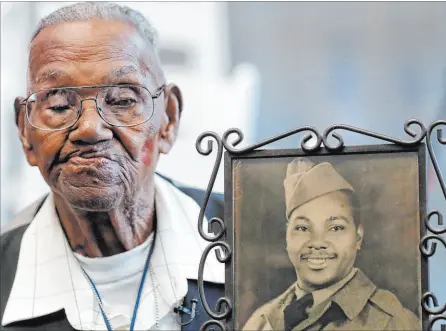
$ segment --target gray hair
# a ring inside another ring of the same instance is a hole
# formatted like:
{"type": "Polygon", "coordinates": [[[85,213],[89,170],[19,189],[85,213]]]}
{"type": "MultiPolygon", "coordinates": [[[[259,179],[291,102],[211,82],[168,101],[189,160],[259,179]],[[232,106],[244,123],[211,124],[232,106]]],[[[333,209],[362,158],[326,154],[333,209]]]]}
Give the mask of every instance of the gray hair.
{"type": "Polygon", "coordinates": [[[84,21],[98,19],[123,21],[135,27],[137,30],[148,43],[156,49],[157,32],[145,17],[138,11],[125,6],[121,6],[117,4],[104,2],[82,2],[60,8],[42,19],[41,20],[32,36],[31,41],[44,29],[47,27],[67,22],[84,21]]]}

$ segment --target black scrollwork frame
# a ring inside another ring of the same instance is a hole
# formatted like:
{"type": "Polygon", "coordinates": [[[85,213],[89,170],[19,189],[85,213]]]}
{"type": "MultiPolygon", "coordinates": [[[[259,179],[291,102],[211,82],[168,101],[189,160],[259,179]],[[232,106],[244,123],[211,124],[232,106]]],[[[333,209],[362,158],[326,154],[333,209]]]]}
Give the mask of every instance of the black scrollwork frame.
{"type": "MultiPolygon", "coordinates": [[[[432,146],[432,135],[435,129],[438,142],[442,145],[446,145],[446,140],[443,136],[441,127],[446,125],[446,120],[439,120],[431,123],[427,129],[422,122],[411,118],[404,125],[404,130],[412,139],[405,140],[399,139],[347,125],[332,125],[325,130],[322,135],[312,126],[302,126],[250,146],[238,149],[235,147],[243,141],[243,133],[238,129],[232,128],[226,131],[221,138],[216,132],[203,132],[196,141],[196,149],[202,155],[209,156],[213,151],[214,143],[217,144],[216,160],[214,166],[201,208],[197,226],[201,236],[210,243],[203,253],[200,263],[198,279],[200,299],[206,312],[211,318],[200,327],[202,331],[207,330],[211,326],[217,326],[222,330],[232,329],[231,316],[233,308],[228,293],[233,293],[233,286],[232,282],[226,282],[226,297],[218,299],[215,311],[211,309],[207,303],[203,283],[203,274],[206,258],[212,249],[217,248],[216,253],[217,259],[228,266],[231,262],[232,252],[231,248],[227,241],[231,239],[232,234],[228,233],[224,220],[217,218],[209,219],[209,228],[218,223],[218,231],[212,236],[204,233],[203,228],[204,215],[217,175],[225,149],[228,158],[236,156],[246,155],[274,142],[302,132],[308,133],[301,139],[301,148],[304,153],[310,155],[318,153],[338,153],[346,149],[342,136],[335,131],[343,130],[356,133],[392,143],[398,146],[413,147],[421,147],[425,139],[430,158],[445,199],[446,199],[446,185],[432,146]],[[330,136],[336,139],[336,144],[332,145],[329,141],[330,136]],[[317,141],[311,146],[307,143],[313,138],[317,141]],[[230,135],[236,135],[235,139],[230,141],[230,135]],[[418,126],[418,130],[413,130],[414,126],[418,126]],[[203,144],[207,139],[207,145],[203,144]]],[[[440,236],[446,232],[446,227],[443,227],[443,215],[441,211],[435,210],[423,216],[425,226],[430,231],[421,240],[419,246],[422,255],[426,260],[436,252],[438,241],[446,248],[446,240],[440,236]],[[431,225],[431,218],[436,218],[439,225],[435,227],[431,225]]],[[[446,303],[440,306],[433,292],[425,292],[422,298],[423,313],[427,318],[426,329],[431,330],[434,323],[440,320],[446,321],[446,303]],[[431,299],[433,306],[429,305],[431,299]]],[[[228,194],[225,194],[225,206],[232,205],[228,194]]],[[[232,279],[230,268],[226,267],[226,279],[232,279]]],[[[441,324],[442,331],[446,331],[446,324],[441,324]]]]}

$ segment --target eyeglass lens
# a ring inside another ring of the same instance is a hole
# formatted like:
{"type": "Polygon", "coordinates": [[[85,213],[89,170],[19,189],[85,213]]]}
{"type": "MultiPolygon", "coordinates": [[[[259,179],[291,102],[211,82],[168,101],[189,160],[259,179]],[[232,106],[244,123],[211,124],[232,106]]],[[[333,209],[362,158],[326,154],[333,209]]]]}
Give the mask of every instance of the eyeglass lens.
{"type": "MultiPolygon", "coordinates": [[[[151,94],[144,88],[137,86],[126,86],[107,87],[101,90],[97,96],[97,107],[103,119],[110,124],[121,126],[137,125],[147,120],[152,116],[154,106],[151,94]]],[[[44,129],[61,129],[69,127],[75,123],[79,116],[83,101],[80,95],[73,89],[56,89],[42,90],[31,95],[28,100],[26,107],[30,123],[36,127],[44,129]]]]}

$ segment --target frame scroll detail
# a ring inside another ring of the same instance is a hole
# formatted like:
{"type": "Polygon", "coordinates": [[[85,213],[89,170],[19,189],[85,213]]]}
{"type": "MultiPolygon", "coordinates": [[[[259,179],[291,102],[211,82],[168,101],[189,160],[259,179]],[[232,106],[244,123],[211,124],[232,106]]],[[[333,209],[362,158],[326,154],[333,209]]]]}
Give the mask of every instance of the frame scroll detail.
{"type": "MultiPolygon", "coordinates": [[[[446,126],[446,120],[439,120],[431,123],[427,129],[421,121],[414,119],[410,119],[404,123],[404,132],[413,139],[399,139],[378,133],[343,124],[329,126],[321,135],[313,126],[302,126],[252,145],[242,148],[236,148],[243,140],[244,136],[242,130],[235,128],[230,128],[220,137],[217,133],[209,131],[203,133],[197,138],[196,147],[199,154],[207,156],[213,153],[214,143],[218,145],[213,169],[201,208],[197,226],[201,237],[210,243],[204,251],[200,262],[198,280],[200,298],[206,313],[212,318],[201,326],[200,331],[208,330],[210,326],[216,326],[223,331],[229,330],[226,321],[231,317],[233,305],[228,297],[220,298],[217,302],[216,313],[208,305],[204,292],[203,277],[205,262],[208,255],[212,249],[216,248],[216,257],[220,263],[230,263],[233,251],[224,239],[227,229],[224,220],[215,217],[210,219],[207,225],[210,233],[214,224],[218,224],[218,229],[214,232],[214,236],[205,233],[203,229],[204,215],[220,166],[224,149],[231,155],[244,155],[275,142],[299,133],[308,132],[301,139],[300,146],[304,152],[310,155],[324,147],[329,153],[340,151],[345,147],[343,137],[336,131],[343,130],[348,131],[371,137],[401,146],[416,146],[420,144],[426,139],[427,148],[439,183],[446,201],[446,186],[432,144],[432,134],[436,128],[438,142],[442,145],[446,145],[446,140],[443,136],[441,126],[446,126]],[[330,136],[336,140],[335,145],[329,142],[330,136]],[[316,141],[312,145],[308,144],[312,140],[316,141]],[[418,126],[418,130],[413,130],[414,126],[418,126]],[[207,145],[203,144],[207,139],[207,145]],[[231,136],[236,138],[231,140],[231,136]]],[[[443,214],[438,210],[433,210],[424,219],[426,227],[431,233],[424,236],[421,240],[419,246],[420,251],[424,257],[428,258],[435,254],[438,242],[442,244],[446,250],[446,240],[439,235],[446,233],[446,229],[443,225],[443,214]],[[434,227],[429,222],[436,216],[438,225],[434,227]]],[[[421,305],[424,311],[429,315],[428,327],[429,331],[437,321],[446,321],[446,303],[440,306],[434,292],[427,292],[423,294],[421,305]],[[428,304],[432,301],[434,309],[428,304]]],[[[446,324],[441,324],[441,330],[446,331],[446,324]]]]}

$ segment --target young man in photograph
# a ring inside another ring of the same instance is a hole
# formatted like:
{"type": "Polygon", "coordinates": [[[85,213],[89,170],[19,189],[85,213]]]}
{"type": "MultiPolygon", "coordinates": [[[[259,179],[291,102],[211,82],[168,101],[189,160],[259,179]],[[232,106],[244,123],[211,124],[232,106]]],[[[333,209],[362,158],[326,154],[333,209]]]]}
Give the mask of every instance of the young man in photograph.
{"type": "Polygon", "coordinates": [[[287,228],[286,237],[287,252],[296,272],[297,281],[283,293],[258,309],[245,324],[243,330],[401,330],[421,330],[421,322],[412,312],[404,308],[396,296],[388,291],[379,289],[362,271],[354,267],[357,254],[363,242],[364,230],[360,220],[358,199],[352,186],[328,162],[316,164],[304,158],[298,158],[289,164],[284,182],[286,203],[287,228]]]}

